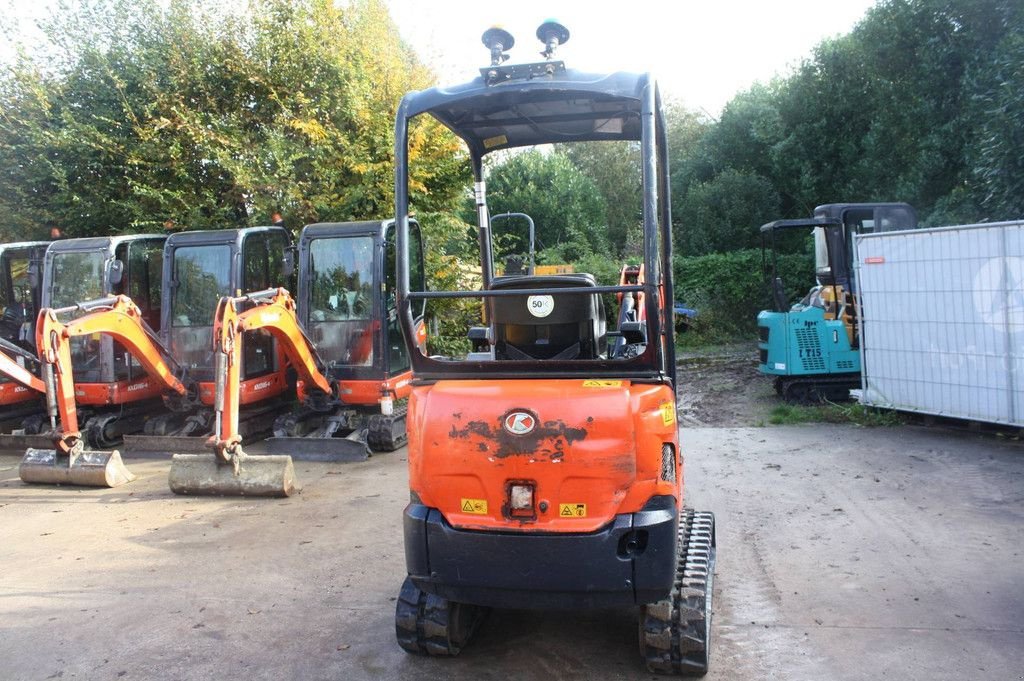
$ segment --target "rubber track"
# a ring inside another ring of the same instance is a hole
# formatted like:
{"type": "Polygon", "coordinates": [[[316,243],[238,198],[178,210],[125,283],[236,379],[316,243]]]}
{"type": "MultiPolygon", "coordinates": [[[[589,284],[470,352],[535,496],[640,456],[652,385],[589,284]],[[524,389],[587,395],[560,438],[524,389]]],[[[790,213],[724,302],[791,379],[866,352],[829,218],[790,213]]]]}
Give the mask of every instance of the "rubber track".
{"type": "Polygon", "coordinates": [[[849,390],[859,388],[861,384],[859,373],[852,376],[828,376],[824,375],[801,377],[784,377],[776,390],[787,401],[792,403],[805,404],[819,403],[828,399],[832,390],[839,390],[844,393],[837,397],[833,397],[832,401],[841,401],[848,398],[843,389],[849,390]]]}
{"type": "Polygon", "coordinates": [[[118,418],[117,413],[106,413],[96,415],[91,417],[87,420],[83,429],[88,447],[94,449],[107,449],[115,447],[119,443],[119,439],[111,440],[105,437],[104,432],[107,425],[118,418]]]}
{"type": "Polygon", "coordinates": [[[462,623],[464,629],[467,624],[469,629],[461,632],[453,631],[453,626],[458,627],[460,623],[452,623],[453,607],[477,609],[473,606],[452,603],[444,598],[422,591],[407,577],[402,586],[396,606],[396,637],[399,644],[405,651],[413,654],[450,657],[458,654],[475,629],[480,619],[476,612],[458,613],[470,616],[470,621],[462,623]]]}
{"type": "Polygon", "coordinates": [[[715,556],[714,514],[686,509],[680,519],[679,540],[680,549],[674,586],[669,598],[642,608],[640,623],[640,646],[648,671],[661,674],[674,674],[686,676],[704,676],[708,671],[712,593],[715,556]]]}
{"type": "Polygon", "coordinates": [[[407,440],[407,432],[405,426],[407,407],[398,407],[390,417],[378,413],[367,418],[367,443],[373,452],[391,452],[404,445],[407,440]],[[395,423],[401,420],[403,426],[400,433],[396,436],[394,432],[395,423]]]}

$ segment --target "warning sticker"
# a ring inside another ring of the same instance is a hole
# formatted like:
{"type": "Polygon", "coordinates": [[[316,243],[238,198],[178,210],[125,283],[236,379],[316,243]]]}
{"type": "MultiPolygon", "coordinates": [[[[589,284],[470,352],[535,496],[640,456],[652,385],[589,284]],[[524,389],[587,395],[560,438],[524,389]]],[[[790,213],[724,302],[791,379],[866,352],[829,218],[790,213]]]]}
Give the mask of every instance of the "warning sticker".
{"type": "Polygon", "coordinates": [[[675,405],[669,401],[661,405],[660,409],[664,425],[670,425],[676,421],[675,405]]]}
{"type": "Polygon", "coordinates": [[[583,503],[559,503],[559,517],[570,517],[581,518],[587,516],[587,505],[583,503]]]}
{"type": "Polygon", "coordinates": [[[461,498],[461,508],[462,512],[466,513],[483,515],[487,514],[488,510],[487,499],[475,499],[461,498]]]}
{"type": "Polygon", "coordinates": [[[585,388],[614,388],[621,387],[623,381],[619,380],[584,380],[582,386],[585,388]]]}
{"type": "Polygon", "coordinates": [[[484,139],[483,142],[485,149],[491,149],[495,147],[507,144],[508,140],[506,135],[499,135],[484,139]]]}

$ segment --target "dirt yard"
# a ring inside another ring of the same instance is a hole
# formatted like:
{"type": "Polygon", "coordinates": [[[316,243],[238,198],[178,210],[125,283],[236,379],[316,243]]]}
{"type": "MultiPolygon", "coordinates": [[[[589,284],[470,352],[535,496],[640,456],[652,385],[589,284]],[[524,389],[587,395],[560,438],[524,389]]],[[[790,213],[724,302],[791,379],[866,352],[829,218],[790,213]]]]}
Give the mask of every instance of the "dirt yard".
{"type": "MultiPolygon", "coordinates": [[[[396,595],[404,575],[401,512],[408,499],[405,450],[356,464],[297,464],[302,493],[287,500],[178,498],[167,491],[167,461],[127,459],[139,480],[115,490],[26,486],[17,479],[17,456],[0,455],[0,677],[3,681],[163,679],[460,680],[647,679],[637,654],[635,611],[564,612],[494,611],[459,659],[443,660],[408,657],[394,642],[393,617],[396,595]]],[[[717,514],[718,540],[711,681],[774,679],[788,681],[1011,681],[1024,675],[1024,455],[1021,443],[922,427],[866,428],[827,424],[749,428],[773,407],[774,392],[756,373],[750,355],[732,360],[708,356],[683,359],[681,415],[688,504],[717,514]]]]}
{"type": "Polygon", "coordinates": [[[772,387],[772,381],[758,372],[756,343],[724,346],[698,352],[682,352],[678,358],[679,375],[678,404],[680,423],[685,427],[729,427],[762,425],[773,407],[780,403],[772,387]]]}

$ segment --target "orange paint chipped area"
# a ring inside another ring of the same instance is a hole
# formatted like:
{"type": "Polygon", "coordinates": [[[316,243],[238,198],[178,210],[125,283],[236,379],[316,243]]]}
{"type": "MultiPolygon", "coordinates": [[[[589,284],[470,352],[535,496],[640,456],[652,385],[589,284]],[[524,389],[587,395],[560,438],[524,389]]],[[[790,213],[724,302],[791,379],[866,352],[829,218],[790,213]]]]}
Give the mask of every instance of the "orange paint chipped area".
{"type": "MultiPolygon", "coordinates": [[[[439,509],[453,526],[463,528],[556,532],[591,532],[609,523],[616,514],[639,511],[653,495],[679,496],[679,484],[661,480],[662,446],[667,442],[678,448],[676,423],[665,418],[665,404],[670,405],[674,416],[674,397],[668,385],[634,384],[624,380],[597,390],[584,386],[581,380],[561,380],[449,381],[414,388],[409,403],[409,455],[410,485],[425,505],[439,509]],[[508,506],[508,482],[525,480],[533,484],[536,519],[511,518],[508,506]],[[479,499],[487,501],[487,514],[462,512],[464,499],[479,499]],[[560,504],[571,503],[585,509],[585,515],[559,517],[560,504]],[[534,420],[520,415],[536,415],[534,420]]],[[[677,470],[676,480],[682,481],[682,470],[677,470]]]]}

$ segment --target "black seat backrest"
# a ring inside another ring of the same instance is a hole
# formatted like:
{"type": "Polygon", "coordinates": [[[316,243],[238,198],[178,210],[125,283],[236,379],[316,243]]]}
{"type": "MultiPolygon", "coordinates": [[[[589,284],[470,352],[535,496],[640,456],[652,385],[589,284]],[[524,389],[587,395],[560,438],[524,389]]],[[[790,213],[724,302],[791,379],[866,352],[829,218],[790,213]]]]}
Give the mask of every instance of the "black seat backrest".
{"type": "MultiPolygon", "coordinates": [[[[596,359],[604,354],[606,326],[603,302],[600,294],[576,293],[564,293],[551,296],[515,296],[491,298],[489,302],[490,320],[494,328],[495,358],[515,360],[542,359],[596,359]]],[[[519,275],[496,277],[492,282],[492,290],[580,287],[593,287],[597,284],[591,274],[573,274],[542,276],[519,275]]]]}

